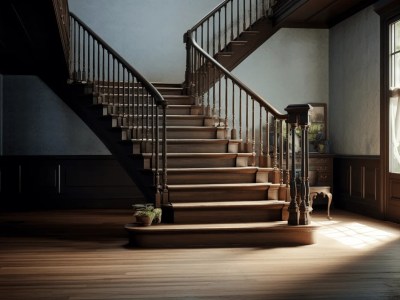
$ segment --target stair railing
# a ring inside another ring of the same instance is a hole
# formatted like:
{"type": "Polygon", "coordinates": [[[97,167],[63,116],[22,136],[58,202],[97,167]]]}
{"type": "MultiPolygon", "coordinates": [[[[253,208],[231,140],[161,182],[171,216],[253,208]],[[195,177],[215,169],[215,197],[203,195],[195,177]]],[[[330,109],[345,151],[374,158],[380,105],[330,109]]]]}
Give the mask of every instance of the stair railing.
{"type": "Polygon", "coordinates": [[[166,131],[166,114],[167,102],[155,87],[149,82],[133,67],[73,13],[70,13],[70,34],[71,38],[70,49],[70,76],[74,82],[84,82],[92,84],[95,92],[103,104],[113,105],[118,108],[115,113],[122,119],[123,125],[132,129],[132,135],[141,142],[143,148],[151,152],[151,168],[155,170],[154,183],[157,189],[156,198],[156,207],[167,198],[161,196],[166,193],[167,180],[166,131]],[[160,155],[161,157],[162,167],[160,163],[160,155]]]}
{"type": "MultiPolygon", "coordinates": [[[[229,43],[239,38],[242,32],[251,29],[255,22],[262,18],[267,17],[269,12],[274,4],[276,0],[225,0],[208,14],[194,26],[189,30],[187,34],[191,35],[203,49],[211,56],[215,58],[215,55],[221,51],[227,51],[229,43]]],[[[191,85],[191,66],[190,50],[187,48],[185,83],[185,88],[190,89],[191,85]]]]}
{"type": "Polygon", "coordinates": [[[225,138],[244,140],[244,147],[240,150],[253,153],[252,166],[273,167],[275,171],[272,181],[280,184],[279,199],[290,199],[289,214],[289,225],[304,225],[309,224],[309,205],[308,152],[308,140],[309,112],[312,108],[308,105],[295,105],[286,107],[288,114],[282,114],[273,107],[264,99],[249,88],[219,63],[214,57],[215,53],[220,51],[228,45],[228,36],[231,41],[240,34],[240,20],[251,25],[254,17],[255,22],[261,16],[265,17],[268,11],[272,6],[274,1],[241,0],[230,0],[222,3],[185,34],[184,39],[187,52],[187,62],[185,83],[187,92],[195,99],[195,104],[202,108],[204,113],[216,126],[224,128],[225,138]],[[296,162],[298,158],[296,147],[296,139],[299,135],[301,151],[300,158],[300,173],[297,174],[296,162]],[[254,2],[256,9],[254,13],[252,9],[240,11],[240,3],[251,6],[254,2]],[[210,35],[210,28],[214,29],[218,23],[218,31],[210,35]],[[256,14],[260,6],[265,15],[256,14]],[[224,30],[219,24],[224,19],[224,30]],[[289,136],[293,145],[289,147],[289,136]],[[289,161],[289,153],[293,154],[289,161]],[[288,169],[291,160],[291,170],[288,169]],[[235,11],[237,18],[234,22],[235,11]],[[228,31],[227,26],[232,26],[228,31]],[[298,127],[301,127],[298,135],[298,127]]]}

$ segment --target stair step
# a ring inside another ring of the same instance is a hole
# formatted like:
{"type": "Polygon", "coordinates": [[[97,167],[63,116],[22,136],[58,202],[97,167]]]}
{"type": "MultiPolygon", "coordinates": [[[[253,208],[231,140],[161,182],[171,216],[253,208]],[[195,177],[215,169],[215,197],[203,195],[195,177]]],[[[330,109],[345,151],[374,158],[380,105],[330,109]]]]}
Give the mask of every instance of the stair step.
{"type": "Polygon", "coordinates": [[[236,223],[222,224],[162,224],[144,227],[133,224],[127,224],[125,227],[129,234],[130,245],[135,247],[152,248],[199,247],[273,247],[307,245],[315,243],[315,233],[318,226],[314,225],[292,226],[288,226],[286,221],[276,221],[274,222],[236,223]]]}
{"type": "MultiPolygon", "coordinates": [[[[167,115],[166,120],[167,118],[167,126],[203,126],[205,121],[206,117],[202,115],[167,115]]],[[[134,115],[111,114],[113,120],[112,125],[113,127],[126,126],[127,124],[140,123],[143,118],[144,120],[147,116],[138,115],[132,116],[134,115]]],[[[160,126],[162,123],[163,115],[160,115],[159,118],[160,126]]]]}
{"type": "Polygon", "coordinates": [[[239,223],[262,222],[287,220],[287,211],[289,202],[275,200],[243,201],[207,202],[177,203],[172,204],[174,212],[174,224],[195,224],[218,223],[239,223]]]}
{"type": "MultiPolygon", "coordinates": [[[[107,115],[126,114],[132,113],[134,111],[139,114],[146,114],[148,111],[150,114],[155,107],[153,109],[151,105],[148,106],[146,105],[137,105],[133,106],[132,104],[112,103],[102,103],[99,105],[103,105],[103,115],[107,115]]],[[[192,105],[168,105],[166,111],[167,115],[198,115],[202,114],[202,109],[200,106],[192,105]]]]}
{"type": "MultiPolygon", "coordinates": [[[[118,91],[122,94],[125,90],[125,93],[131,92],[136,94],[138,93],[141,95],[143,94],[143,90],[142,87],[133,86],[129,86],[120,84],[119,87],[117,84],[113,86],[112,83],[109,85],[96,85],[94,90],[99,93],[110,93],[108,92],[114,93],[118,91]]],[[[164,87],[158,87],[157,90],[163,95],[182,95],[183,93],[183,88],[181,87],[171,86],[166,86],[164,87]]]]}
{"type": "Polygon", "coordinates": [[[168,185],[168,192],[169,200],[172,204],[186,202],[200,202],[205,200],[210,201],[227,201],[247,199],[248,200],[277,200],[278,192],[280,186],[279,184],[265,183],[231,183],[227,184],[192,184],[168,185]]]}
{"type": "MultiPolygon", "coordinates": [[[[226,136],[227,129],[222,127],[200,126],[167,126],[167,138],[174,139],[210,139],[225,138],[226,136]]],[[[152,130],[152,128],[147,129],[147,127],[137,126],[133,127],[121,127],[122,131],[122,140],[131,139],[140,139],[145,137],[147,130],[152,130]]],[[[163,136],[163,129],[161,126],[159,129],[161,139],[163,136]]]]}
{"type": "MultiPolygon", "coordinates": [[[[214,139],[167,139],[167,147],[168,153],[229,153],[237,153],[239,149],[240,140],[214,139]]],[[[133,146],[133,154],[145,153],[150,151],[152,147],[153,140],[144,141],[140,140],[136,140],[132,140],[133,146]]],[[[162,144],[159,150],[162,151],[162,144]]]]}
{"type": "MultiPolygon", "coordinates": [[[[102,93],[95,97],[94,104],[98,104],[119,103],[138,103],[136,102],[143,103],[141,102],[147,103],[147,101],[151,101],[152,97],[147,95],[128,95],[128,93],[124,94],[122,93],[112,92],[110,93],[102,93]],[[137,96],[139,98],[137,101],[137,96]]],[[[193,98],[189,96],[183,95],[165,95],[164,98],[168,103],[170,105],[193,105],[194,103],[193,98]]]]}
{"type": "MultiPolygon", "coordinates": [[[[249,160],[254,155],[251,153],[168,153],[167,156],[168,163],[168,167],[173,168],[198,168],[205,167],[203,168],[218,167],[239,167],[248,166],[249,160]]],[[[155,164],[155,159],[151,153],[143,153],[142,156],[144,159],[144,169],[151,169],[155,164]]]]}
{"type": "Polygon", "coordinates": [[[272,182],[269,174],[274,172],[273,168],[243,167],[228,167],[224,168],[168,168],[168,184],[202,184],[225,183],[245,183],[268,182],[272,182]]]}

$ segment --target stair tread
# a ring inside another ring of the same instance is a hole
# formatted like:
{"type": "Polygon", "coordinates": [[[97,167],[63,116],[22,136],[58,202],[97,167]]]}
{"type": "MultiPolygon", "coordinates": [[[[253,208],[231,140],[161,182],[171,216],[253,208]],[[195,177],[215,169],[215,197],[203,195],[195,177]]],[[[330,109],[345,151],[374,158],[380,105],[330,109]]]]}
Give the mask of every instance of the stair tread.
{"type": "MultiPolygon", "coordinates": [[[[168,114],[167,117],[167,119],[171,118],[186,119],[202,119],[206,117],[205,115],[172,115],[168,114]]],[[[143,117],[147,117],[147,115],[141,115],[123,114],[109,114],[110,116],[115,117],[137,117],[141,118],[143,116],[143,117]]],[[[163,116],[159,114],[159,118],[163,118],[163,116]]]]}
{"type": "Polygon", "coordinates": [[[229,188],[233,189],[236,188],[256,188],[265,187],[276,186],[280,186],[279,182],[276,184],[268,182],[264,182],[262,183],[229,183],[207,184],[175,184],[169,185],[167,186],[169,190],[173,190],[194,189],[214,189],[229,188]]]}
{"type": "Polygon", "coordinates": [[[172,204],[173,208],[181,209],[190,208],[206,208],[215,209],[219,207],[223,208],[226,207],[246,207],[250,206],[254,207],[263,206],[277,206],[275,205],[281,206],[289,203],[282,200],[242,200],[242,201],[239,200],[235,201],[231,201],[209,202],[199,202],[177,203],[172,204]]]}
{"type": "MultiPolygon", "coordinates": [[[[253,155],[252,153],[167,153],[167,156],[170,157],[213,157],[211,156],[220,157],[228,157],[243,156],[247,156],[249,157],[253,155]]],[[[150,157],[154,154],[150,153],[144,153],[140,154],[143,155],[145,157],[150,157]]]]}
{"type": "Polygon", "coordinates": [[[237,223],[223,223],[189,224],[158,224],[150,226],[139,226],[135,224],[126,224],[125,229],[129,230],[147,232],[157,232],[190,231],[194,232],[223,231],[234,231],[238,233],[240,232],[273,230],[286,231],[296,230],[303,229],[314,229],[320,227],[312,222],[308,225],[288,226],[287,221],[270,221],[268,222],[237,223]]]}
{"type": "Polygon", "coordinates": [[[233,171],[246,172],[250,171],[255,172],[258,170],[263,171],[263,170],[267,171],[271,171],[274,169],[272,168],[266,168],[254,167],[250,166],[248,167],[225,167],[205,168],[167,168],[168,172],[177,173],[183,172],[187,173],[194,172],[228,172],[233,171]]]}
{"type": "MultiPolygon", "coordinates": [[[[218,143],[225,144],[229,142],[234,142],[238,143],[242,142],[242,140],[238,140],[220,139],[168,139],[167,137],[167,144],[170,143],[218,143]]],[[[141,139],[131,139],[132,142],[144,142],[148,141],[152,143],[153,139],[149,139],[144,141],[141,139]]]]}

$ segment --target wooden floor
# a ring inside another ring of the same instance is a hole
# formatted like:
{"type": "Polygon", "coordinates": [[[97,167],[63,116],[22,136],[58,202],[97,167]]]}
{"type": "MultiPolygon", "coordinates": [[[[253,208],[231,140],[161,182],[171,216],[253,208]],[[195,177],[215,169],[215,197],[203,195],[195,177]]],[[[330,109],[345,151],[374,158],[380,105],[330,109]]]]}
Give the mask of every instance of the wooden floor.
{"type": "Polygon", "coordinates": [[[29,213],[0,213],[0,300],[22,299],[105,299],[302,299],[400,299],[400,225],[382,222],[336,210],[332,212],[333,220],[328,221],[323,212],[314,212],[313,221],[321,225],[317,235],[317,245],[286,248],[165,249],[147,250],[126,248],[127,238],[122,225],[131,221],[131,211],[99,210],[81,211],[53,211],[29,213]]]}

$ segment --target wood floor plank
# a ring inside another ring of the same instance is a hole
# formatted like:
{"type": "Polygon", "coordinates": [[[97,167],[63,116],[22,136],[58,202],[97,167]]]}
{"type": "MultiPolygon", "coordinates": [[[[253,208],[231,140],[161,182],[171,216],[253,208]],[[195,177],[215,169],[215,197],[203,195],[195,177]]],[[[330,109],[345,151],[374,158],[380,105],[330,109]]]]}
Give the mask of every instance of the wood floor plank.
{"type": "Polygon", "coordinates": [[[127,247],[127,235],[123,229],[123,225],[132,221],[132,212],[127,210],[82,210],[78,211],[20,212],[0,213],[0,299],[5,300],[27,299],[42,300],[179,299],[334,299],[400,299],[400,225],[374,220],[338,210],[333,211],[334,220],[328,221],[323,210],[313,212],[313,222],[320,224],[315,245],[295,247],[255,248],[163,249],[134,249],[127,247]]]}

